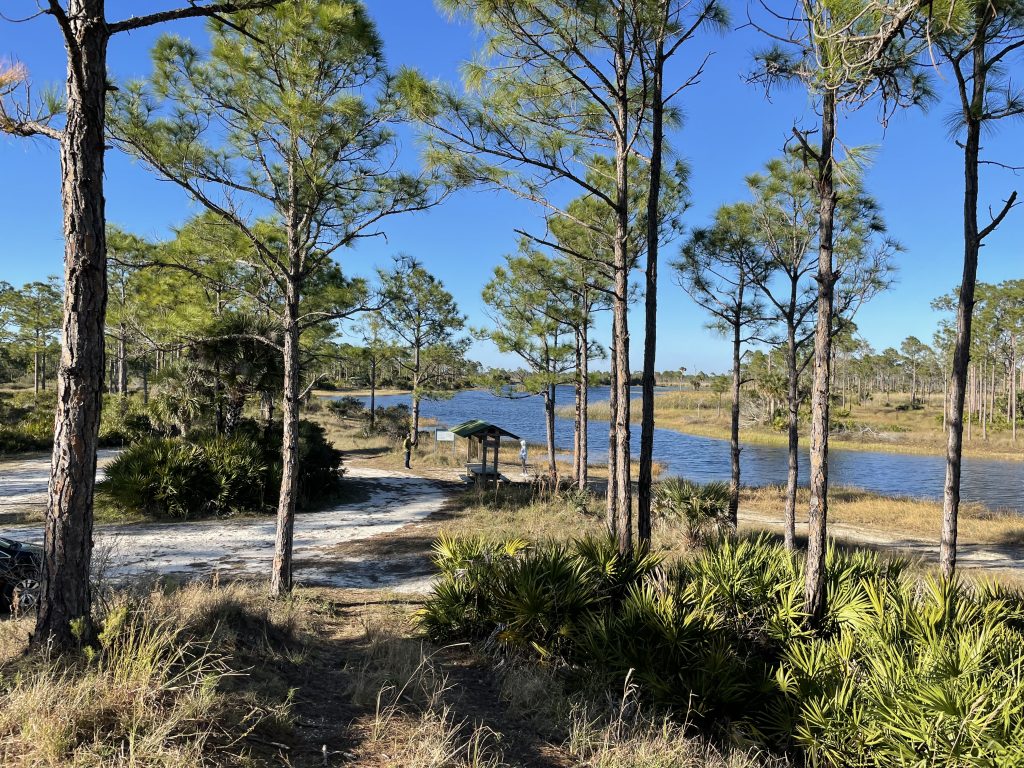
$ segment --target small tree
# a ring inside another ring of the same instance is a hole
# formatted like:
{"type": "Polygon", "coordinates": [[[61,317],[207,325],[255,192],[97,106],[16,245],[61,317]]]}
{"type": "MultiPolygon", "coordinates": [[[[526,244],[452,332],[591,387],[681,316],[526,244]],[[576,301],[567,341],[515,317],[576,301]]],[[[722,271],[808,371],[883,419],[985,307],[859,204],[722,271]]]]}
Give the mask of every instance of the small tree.
{"type": "Polygon", "coordinates": [[[385,322],[378,313],[371,313],[366,316],[359,325],[357,329],[363,343],[360,352],[360,356],[366,367],[367,379],[370,391],[369,412],[369,428],[372,432],[376,427],[376,396],[381,368],[390,361],[398,358],[398,350],[385,336],[385,322]]]}
{"type": "Polygon", "coordinates": [[[47,388],[47,349],[56,339],[61,326],[62,290],[60,279],[52,274],[44,281],[34,281],[26,284],[19,290],[8,289],[7,303],[11,320],[17,329],[15,341],[29,351],[33,361],[33,387],[36,394],[47,388]]]}
{"type": "MultiPolygon", "coordinates": [[[[799,471],[799,410],[807,392],[800,382],[813,358],[809,351],[813,341],[818,297],[815,275],[819,266],[820,206],[817,180],[807,172],[797,151],[769,161],[763,173],[750,175],[746,181],[754,199],[745,210],[755,238],[772,268],[751,275],[770,309],[772,324],[765,327],[765,341],[784,348],[787,383],[787,412],[788,465],[785,510],[784,539],[787,548],[795,548],[796,501],[799,471]]],[[[838,277],[832,291],[832,334],[838,332],[856,313],[861,305],[888,285],[892,258],[899,246],[885,235],[886,229],[876,202],[864,191],[858,169],[848,162],[842,169],[841,180],[832,190],[835,197],[831,228],[832,250],[838,277]]]]}
{"type": "Polygon", "coordinates": [[[470,340],[459,335],[465,326],[465,318],[459,311],[454,299],[439,280],[423,268],[422,264],[407,255],[396,258],[396,266],[389,272],[380,271],[384,304],[381,313],[382,321],[405,348],[405,354],[398,358],[399,365],[412,379],[412,408],[410,426],[414,445],[418,445],[421,401],[444,395],[440,386],[445,380],[448,368],[462,358],[470,340]]]}
{"type": "Polygon", "coordinates": [[[917,404],[917,390],[918,370],[926,361],[930,352],[929,348],[915,336],[909,336],[900,344],[900,350],[911,372],[910,405],[912,409],[917,404]]]}
{"type": "MultiPolygon", "coordinates": [[[[771,269],[771,263],[764,256],[756,239],[752,236],[753,226],[748,206],[724,206],[717,211],[714,224],[709,228],[695,230],[682,248],[681,258],[673,264],[683,288],[694,301],[713,316],[712,327],[730,338],[732,351],[731,412],[730,422],[731,476],[728,513],[731,526],[736,529],[740,489],[740,449],[739,438],[742,346],[757,337],[765,321],[765,312],[757,293],[757,287],[771,269]]],[[[716,376],[712,381],[713,389],[719,380],[716,376]]]]}
{"type": "Polygon", "coordinates": [[[526,365],[526,370],[513,375],[516,390],[530,394],[543,396],[549,470],[550,477],[557,483],[557,469],[555,447],[555,395],[557,386],[568,381],[576,359],[575,329],[568,319],[565,310],[564,284],[558,274],[559,265],[538,252],[525,249],[520,255],[506,257],[506,266],[496,266],[493,279],[486,284],[482,294],[488,313],[496,327],[486,332],[500,352],[516,354],[526,365]]]}

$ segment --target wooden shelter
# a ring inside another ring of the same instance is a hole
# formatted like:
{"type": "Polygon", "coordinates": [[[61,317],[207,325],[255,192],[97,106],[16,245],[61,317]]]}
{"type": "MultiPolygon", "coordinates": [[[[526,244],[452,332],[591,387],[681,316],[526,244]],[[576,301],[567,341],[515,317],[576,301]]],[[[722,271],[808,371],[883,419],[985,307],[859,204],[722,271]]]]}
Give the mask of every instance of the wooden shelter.
{"type": "Polygon", "coordinates": [[[467,439],[467,457],[466,472],[467,479],[485,482],[492,478],[496,481],[504,479],[499,472],[499,454],[501,437],[519,440],[519,436],[493,424],[474,419],[455,426],[450,431],[459,436],[467,439]],[[473,462],[473,445],[479,446],[479,462],[473,462]]]}

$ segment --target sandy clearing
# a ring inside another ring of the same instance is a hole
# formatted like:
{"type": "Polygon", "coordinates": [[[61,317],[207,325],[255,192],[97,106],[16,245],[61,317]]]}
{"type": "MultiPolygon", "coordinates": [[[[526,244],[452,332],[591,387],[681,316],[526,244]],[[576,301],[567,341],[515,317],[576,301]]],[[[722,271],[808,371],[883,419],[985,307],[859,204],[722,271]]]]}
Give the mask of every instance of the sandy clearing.
{"type": "MultiPolygon", "coordinates": [[[[346,477],[371,485],[367,500],[338,506],[327,510],[296,514],[293,575],[297,583],[352,587],[367,586],[409,590],[421,589],[423,578],[388,574],[387,563],[363,563],[352,573],[328,550],[343,542],[367,538],[396,530],[427,517],[442,508],[446,497],[440,484],[416,476],[384,469],[348,465],[346,477]]],[[[273,557],[276,518],[268,518],[112,525],[97,525],[94,534],[96,564],[105,578],[121,581],[140,576],[175,575],[189,578],[206,577],[218,572],[226,576],[265,577],[269,572],[273,557]]],[[[0,503],[10,506],[44,502],[49,469],[47,457],[0,464],[0,503]]],[[[0,526],[0,535],[41,544],[43,533],[41,524],[0,526]]],[[[111,460],[114,452],[105,452],[104,462],[111,460]]]]}
{"type": "MultiPolygon", "coordinates": [[[[41,514],[46,505],[47,489],[50,471],[50,459],[49,455],[0,462],[0,514],[5,514],[35,511],[41,514]]],[[[102,476],[105,466],[116,457],[118,449],[102,449],[97,452],[98,476],[102,476]]]]}

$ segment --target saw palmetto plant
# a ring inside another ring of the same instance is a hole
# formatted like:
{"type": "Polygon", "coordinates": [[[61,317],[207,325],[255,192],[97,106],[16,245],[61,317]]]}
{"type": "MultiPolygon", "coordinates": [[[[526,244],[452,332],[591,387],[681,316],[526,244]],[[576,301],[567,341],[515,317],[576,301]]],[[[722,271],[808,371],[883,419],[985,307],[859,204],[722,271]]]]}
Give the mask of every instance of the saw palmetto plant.
{"type": "Polygon", "coordinates": [[[630,678],[650,700],[712,735],[792,756],[810,766],[1024,766],[1024,595],[996,584],[976,585],[915,576],[904,561],[868,552],[830,549],[825,563],[830,606],[823,622],[811,630],[802,611],[804,562],[766,536],[753,538],[721,538],[668,568],[651,554],[620,555],[614,540],[584,539],[565,544],[443,539],[434,547],[442,576],[419,616],[422,628],[435,639],[476,638],[497,652],[572,669],[590,685],[599,680],[613,690],[630,678]]]}

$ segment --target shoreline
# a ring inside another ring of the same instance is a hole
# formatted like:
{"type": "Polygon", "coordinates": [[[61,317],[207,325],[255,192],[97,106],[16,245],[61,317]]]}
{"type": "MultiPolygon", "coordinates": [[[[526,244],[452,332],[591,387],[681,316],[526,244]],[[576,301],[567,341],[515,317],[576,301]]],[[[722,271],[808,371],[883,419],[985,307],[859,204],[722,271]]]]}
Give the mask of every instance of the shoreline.
{"type": "MultiPolygon", "coordinates": [[[[945,456],[945,446],[913,444],[875,440],[871,441],[854,441],[842,439],[842,433],[830,434],[829,446],[830,450],[933,456],[941,458],[945,456]]],[[[728,427],[705,423],[680,422],[679,417],[658,417],[657,408],[655,414],[655,425],[657,429],[664,429],[692,436],[729,441],[728,427]]],[[[962,454],[966,458],[1013,462],[1024,462],[1024,447],[1017,451],[1008,451],[981,449],[966,442],[966,437],[962,454]]],[[[740,429],[740,444],[765,445],[786,448],[789,442],[785,434],[760,431],[752,431],[740,429]]],[[[604,401],[591,402],[589,420],[605,422],[609,421],[600,411],[594,412],[594,405],[600,406],[604,401]]],[[[800,434],[801,445],[806,445],[810,437],[805,434],[800,434]]],[[[572,417],[564,412],[555,414],[562,418],[572,417]]],[[[634,418],[632,423],[639,426],[639,419],[634,418]]]]}

